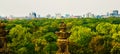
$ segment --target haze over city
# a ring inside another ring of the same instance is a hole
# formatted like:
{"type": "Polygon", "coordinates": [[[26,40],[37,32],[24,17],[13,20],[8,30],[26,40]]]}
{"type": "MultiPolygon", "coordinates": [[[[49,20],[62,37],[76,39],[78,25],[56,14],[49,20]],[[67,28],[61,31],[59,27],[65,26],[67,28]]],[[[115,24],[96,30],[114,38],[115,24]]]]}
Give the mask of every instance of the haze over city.
{"type": "Polygon", "coordinates": [[[85,14],[89,12],[91,12],[95,14],[106,14],[106,12],[109,12],[113,10],[119,10],[120,12],[120,5],[119,7],[120,3],[119,3],[120,1],[118,0],[0,0],[0,16],[7,16],[11,15],[18,16],[29,16],[27,15],[31,12],[36,12],[36,13],[41,15],[42,16],[46,16],[44,15],[49,14],[54,15],[56,13],[67,14],[80,15],[85,14]]]}

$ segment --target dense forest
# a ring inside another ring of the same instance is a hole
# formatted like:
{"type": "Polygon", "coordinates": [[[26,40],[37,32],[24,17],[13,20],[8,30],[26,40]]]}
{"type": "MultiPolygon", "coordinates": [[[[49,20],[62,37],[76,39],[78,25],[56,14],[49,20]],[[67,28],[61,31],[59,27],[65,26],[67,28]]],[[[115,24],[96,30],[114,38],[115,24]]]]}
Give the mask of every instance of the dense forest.
{"type": "Polygon", "coordinates": [[[36,19],[24,20],[26,19],[18,20],[20,19],[12,20],[2,20],[2,22],[6,23],[6,25],[5,29],[9,31],[7,35],[6,34],[7,39],[7,43],[8,51],[12,54],[55,54],[58,49],[57,44],[56,46],[57,35],[54,34],[56,33],[54,32],[59,31],[59,26],[60,22],[65,22],[65,23],[67,26],[67,31],[71,32],[71,34],[69,38],[69,52],[72,54],[120,54],[120,18],[98,18],[100,19],[94,18],[81,18],[75,19],[77,18],[61,19],[48,19],[42,18],[40,19],[36,19]]]}

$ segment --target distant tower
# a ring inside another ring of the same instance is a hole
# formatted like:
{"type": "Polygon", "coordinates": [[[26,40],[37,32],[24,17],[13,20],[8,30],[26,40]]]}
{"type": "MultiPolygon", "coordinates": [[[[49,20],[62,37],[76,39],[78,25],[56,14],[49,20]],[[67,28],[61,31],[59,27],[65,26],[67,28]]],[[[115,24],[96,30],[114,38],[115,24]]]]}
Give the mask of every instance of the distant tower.
{"type": "Polygon", "coordinates": [[[29,12],[29,17],[32,18],[37,18],[37,14],[34,12],[30,13],[29,12]]]}
{"type": "Polygon", "coordinates": [[[37,16],[35,12],[32,12],[32,15],[35,19],[37,16]]]}

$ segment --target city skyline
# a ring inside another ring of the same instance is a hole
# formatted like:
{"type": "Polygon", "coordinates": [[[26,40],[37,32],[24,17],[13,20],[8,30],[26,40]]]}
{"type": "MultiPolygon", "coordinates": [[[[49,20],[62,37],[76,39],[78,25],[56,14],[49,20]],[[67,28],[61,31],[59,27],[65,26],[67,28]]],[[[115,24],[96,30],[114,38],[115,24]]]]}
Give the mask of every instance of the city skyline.
{"type": "Polygon", "coordinates": [[[119,6],[120,4],[118,0],[109,0],[111,1],[105,0],[88,0],[90,1],[86,0],[73,0],[75,1],[71,0],[11,0],[13,1],[5,0],[0,0],[0,16],[7,16],[11,15],[18,16],[29,16],[27,15],[31,12],[36,12],[36,13],[41,15],[42,16],[46,16],[48,14],[55,15],[55,13],[61,13],[62,15],[66,14],[77,15],[81,15],[85,14],[89,12],[91,12],[97,15],[100,14],[106,14],[106,12],[109,12],[113,10],[117,10],[120,11],[120,6],[119,6]]]}

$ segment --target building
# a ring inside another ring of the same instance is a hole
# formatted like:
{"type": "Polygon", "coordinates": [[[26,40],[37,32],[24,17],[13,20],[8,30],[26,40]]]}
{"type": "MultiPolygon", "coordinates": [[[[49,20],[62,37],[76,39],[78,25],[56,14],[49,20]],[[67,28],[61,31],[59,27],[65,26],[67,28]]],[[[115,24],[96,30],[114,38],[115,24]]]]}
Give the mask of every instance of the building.
{"type": "Polygon", "coordinates": [[[48,14],[47,13],[46,18],[51,18],[51,16],[52,15],[48,14]]]}
{"type": "Polygon", "coordinates": [[[90,12],[86,14],[86,18],[94,18],[95,17],[94,14],[93,14],[90,12]]]}
{"type": "Polygon", "coordinates": [[[70,14],[65,14],[65,18],[70,18],[70,14]]]}
{"type": "Polygon", "coordinates": [[[110,16],[105,15],[101,15],[101,18],[108,18],[110,16]]]}
{"type": "Polygon", "coordinates": [[[84,15],[83,13],[82,18],[85,18],[85,14],[84,15]]]}
{"type": "Polygon", "coordinates": [[[29,13],[29,17],[32,18],[37,18],[37,16],[36,12],[31,12],[33,13],[29,13]]]}
{"type": "Polygon", "coordinates": [[[110,16],[110,14],[111,13],[107,12],[107,16],[110,16]]]}
{"type": "Polygon", "coordinates": [[[113,10],[112,14],[111,12],[110,15],[110,16],[119,17],[119,13],[118,10],[113,10]]]}
{"type": "Polygon", "coordinates": [[[113,15],[118,15],[118,10],[113,10],[113,15]]]}
{"type": "Polygon", "coordinates": [[[120,17],[120,14],[117,16],[120,17]]]}
{"type": "Polygon", "coordinates": [[[39,16],[38,14],[38,18],[41,18],[40,14],[39,16]]]}
{"type": "Polygon", "coordinates": [[[98,15],[94,18],[102,18],[102,16],[100,15],[98,15]]]}
{"type": "Polygon", "coordinates": [[[32,12],[32,16],[35,18],[37,18],[37,16],[35,12],[32,12]]]}
{"type": "Polygon", "coordinates": [[[62,17],[60,13],[57,13],[56,15],[56,19],[61,19],[62,17]]]}

